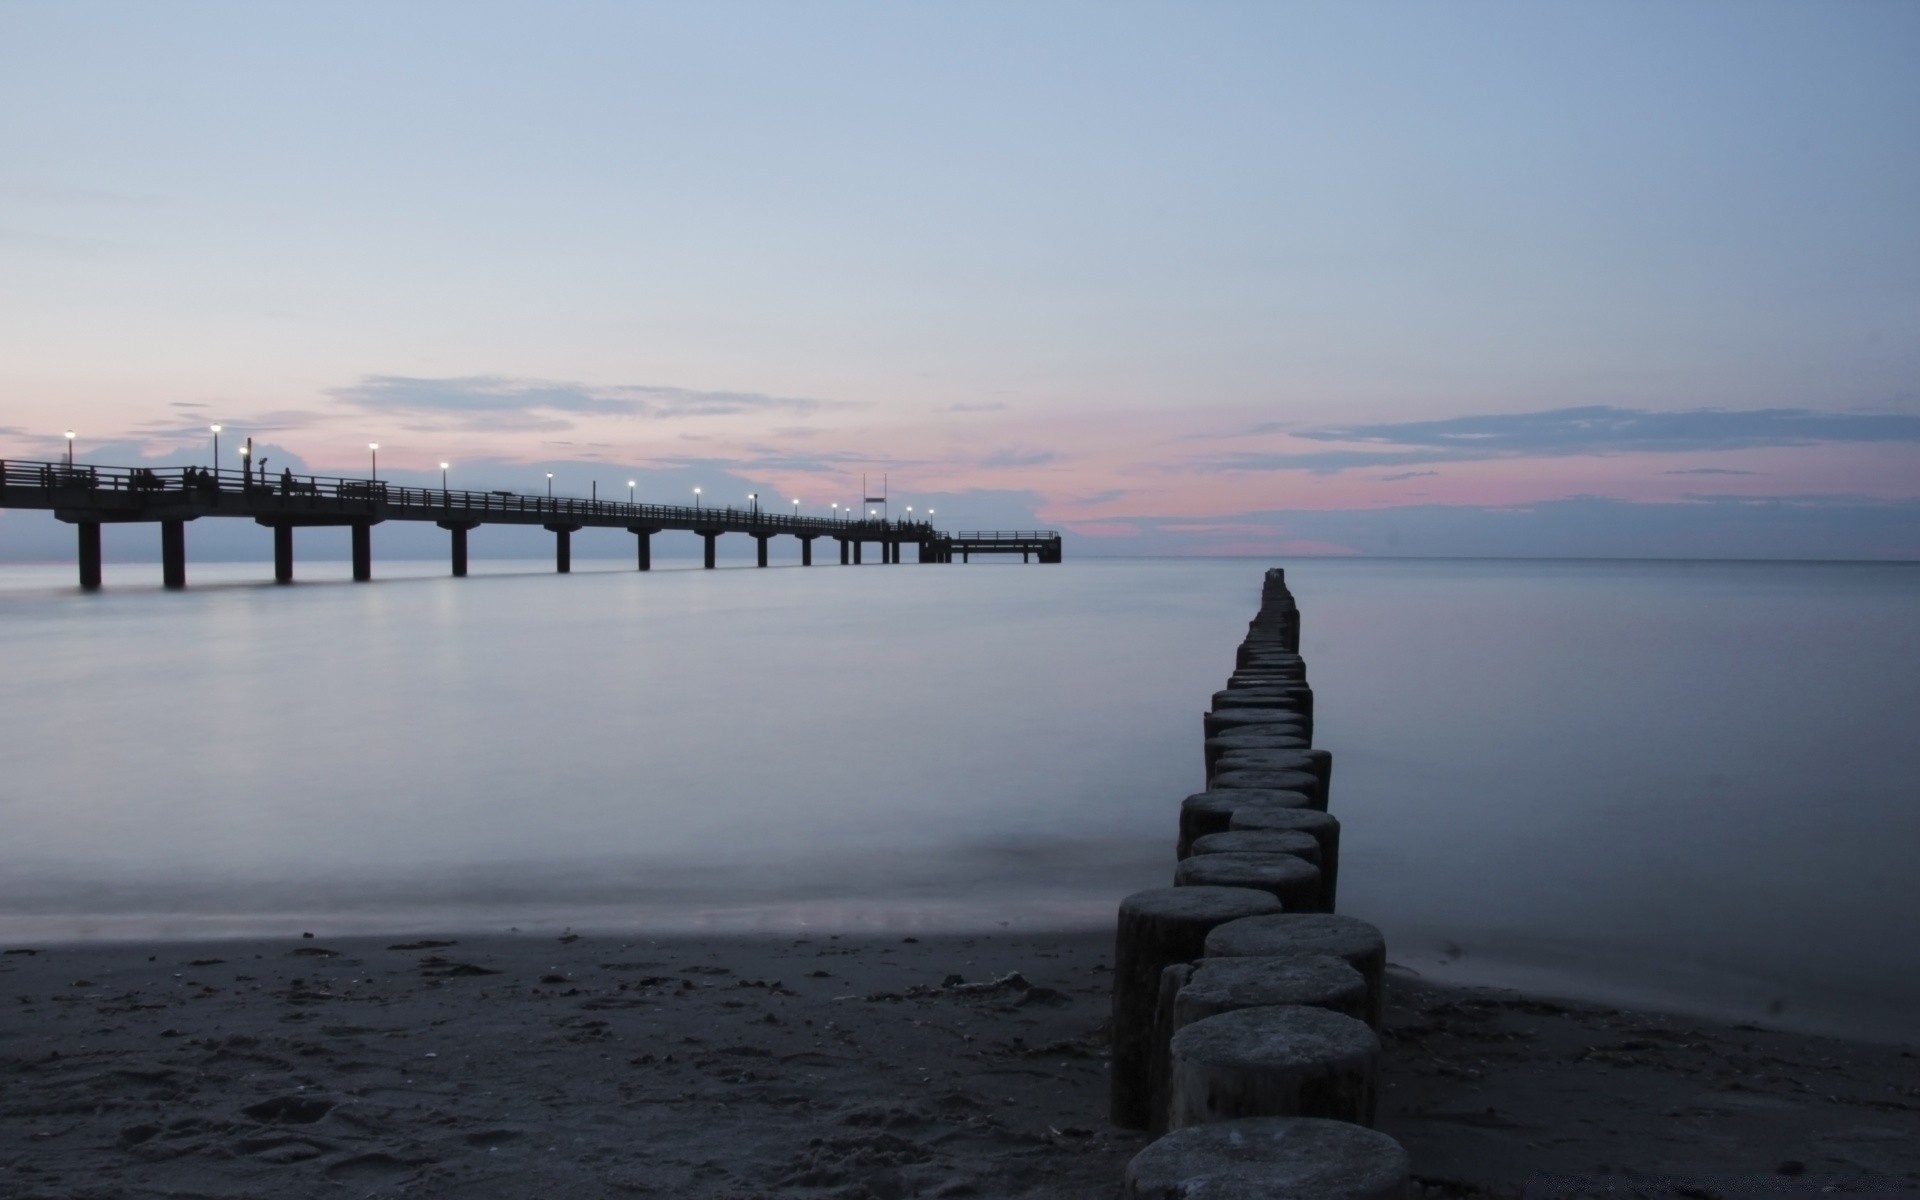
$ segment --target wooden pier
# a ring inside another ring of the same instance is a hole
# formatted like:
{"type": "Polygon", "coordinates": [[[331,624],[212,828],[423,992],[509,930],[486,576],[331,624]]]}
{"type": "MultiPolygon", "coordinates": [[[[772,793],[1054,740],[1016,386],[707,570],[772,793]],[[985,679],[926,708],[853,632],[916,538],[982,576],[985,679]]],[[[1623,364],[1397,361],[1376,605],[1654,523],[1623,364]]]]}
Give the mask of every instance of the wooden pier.
{"type": "Polygon", "coordinates": [[[925,522],[807,517],[750,508],[661,505],[581,498],[400,486],[384,480],[183,468],[127,468],[58,462],[0,461],[0,508],[41,509],[77,527],[79,583],[88,590],[101,586],[101,524],[147,522],[159,523],[165,587],[185,587],[186,523],[205,517],[250,519],[273,530],[275,580],[287,584],[294,579],[294,530],[304,527],[343,526],[350,528],[354,580],[372,578],[372,527],[390,520],[433,522],[449,532],[452,575],[467,575],[469,531],[488,524],[537,525],[555,534],[555,570],[570,571],[571,534],[587,527],[621,528],[635,535],[637,569],[651,569],[651,536],[667,530],[690,531],[704,539],[704,567],[715,568],[717,538],[735,532],[755,538],[757,566],[768,566],[770,539],[786,535],[800,540],[802,565],[813,566],[813,542],[825,536],[838,543],[840,564],[861,564],[868,546],[878,547],[880,563],[901,563],[904,546],[913,545],[920,563],[966,562],[975,554],[1021,554],[1023,561],[1061,562],[1060,533],[1051,531],[945,533],[925,522]]]}

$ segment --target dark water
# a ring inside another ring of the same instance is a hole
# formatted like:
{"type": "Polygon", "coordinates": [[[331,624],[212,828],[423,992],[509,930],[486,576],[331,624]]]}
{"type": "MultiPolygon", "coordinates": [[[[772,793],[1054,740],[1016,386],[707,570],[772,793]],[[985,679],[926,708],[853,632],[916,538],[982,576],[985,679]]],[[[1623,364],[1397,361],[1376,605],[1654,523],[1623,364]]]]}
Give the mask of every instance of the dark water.
{"type": "MultiPolygon", "coordinates": [[[[109,592],[81,597],[63,567],[1,570],[0,938],[521,925],[929,928],[1105,924],[1123,892],[1167,881],[1176,801],[1200,781],[1198,713],[1228,670],[1265,562],[1197,561],[631,572],[608,562],[557,578],[531,563],[475,564],[485,577],[446,580],[440,564],[382,564],[377,586],[342,583],[344,564],[313,563],[301,587],[274,589],[259,565],[203,566],[186,594],[161,593],[151,567],[109,570],[109,592]]],[[[1812,564],[1525,563],[1296,560],[1285,565],[1303,608],[1321,743],[1336,752],[1335,808],[1345,823],[1342,907],[1385,926],[1395,958],[1422,971],[1905,1039],[1920,1036],[1919,738],[1920,568],[1812,564]]]]}

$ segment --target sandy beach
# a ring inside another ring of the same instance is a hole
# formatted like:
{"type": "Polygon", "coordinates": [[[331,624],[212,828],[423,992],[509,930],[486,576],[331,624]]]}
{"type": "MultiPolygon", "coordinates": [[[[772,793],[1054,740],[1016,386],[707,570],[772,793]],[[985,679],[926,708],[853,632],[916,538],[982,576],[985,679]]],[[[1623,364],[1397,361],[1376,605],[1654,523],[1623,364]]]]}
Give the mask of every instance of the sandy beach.
{"type": "MultiPolygon", "coordinates": [[[[136,944],[14,945],[0,957],[0,1195],[23,1198],[332,1196],[589,1197],[1095,1197],[1109,1195],[1143,1136],[1107,1124],[1105,1062],[1111,936],[1102,932],[920,936],[660,937],[549,933],[336,938],[136,944]]],[[[1426,984],[1400,971],[1391,990],[1381,1126],[1408,1146],[1428,1196],[1500,1196],[1908,1194],[1920,1190],[1920,1068],[1911,1051],[1426,984]]]]}

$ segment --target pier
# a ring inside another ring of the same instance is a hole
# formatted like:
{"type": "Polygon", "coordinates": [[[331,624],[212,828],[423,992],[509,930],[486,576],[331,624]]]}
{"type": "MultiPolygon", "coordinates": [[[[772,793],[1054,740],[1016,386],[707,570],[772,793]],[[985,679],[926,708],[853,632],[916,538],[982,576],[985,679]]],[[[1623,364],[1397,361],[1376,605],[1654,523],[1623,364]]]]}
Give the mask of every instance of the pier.
{"type": "Polygon", "coordinates": [[[571,534],[590,527],[623,529],[636,537],[636,569],[652,568],[652,536],[663,531],[689,531],[703,538],[703,566],[716,567],[716,542],[727,533],[743,534],[756,540],[756,566],[769,566],[769,542],[785,535],[800,540],[802,566],[812,566],[816,539],[833,539],[842,565],[863,564],[868,546],[877,550],[877,563],[898,564],[910,544],[919,563],[967,562],[975,555],[1021,555],[1023,562],[1059,563],[1062,539],[1058,531],[941,532],[927,522],[809,517],[749,508],[666,505],[515,493],[401,486],[377,479],[182,468],[121,467],[16,460],[0,462],[0,508],[43,509],[76,527],[79,583],[86,590],[101,587],[101,525],[150,521],[159,524],[164,586],[179,589],[186,581],[186,523],[205,517],[250,519],[272,530],[275,581],[293,582],[295,529],[345,526],[351,530],[352,575],[357,582],[372,579],[372,528],[389,520],[432,522],[449,533],[451,574],[467,575],[469,533],[484,525],[538,525],[554,534],[555,571],[571,571],[571,534]]]}

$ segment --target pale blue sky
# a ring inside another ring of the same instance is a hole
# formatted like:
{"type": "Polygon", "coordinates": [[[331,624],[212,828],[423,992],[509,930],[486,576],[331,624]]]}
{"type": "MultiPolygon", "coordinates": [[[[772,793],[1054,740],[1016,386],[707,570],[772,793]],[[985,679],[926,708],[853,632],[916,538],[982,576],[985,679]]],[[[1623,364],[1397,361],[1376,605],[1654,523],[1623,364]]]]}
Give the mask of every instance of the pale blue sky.
{"type": "Polygon", "coordinates": [[[375,436],[400,470],[449,456],[488,464],[612,463],[624,470],[715,461],[785,493],[838,489],[847,471],[896,469],[925,492],[1031,492],[1037,517],[1117,539],[1187,517],[1246,517],[1285,544],[1289,509],[1499,505],[1580,495],[1663,503],[1688,488],[1891,503],[1920,498],[1917,444],[1864,423],[1781,450],[1740,443],[1547,460],[1519,451],[1396,481],[1283,465],[1332,448],[1323,431],[1601,406],[1659,414],[1706,408],[1920,416],[1920,4],[1729,3],[911,4],[0,4],[0,452],[39,454],[65,426],[160,457],[192,451],[208,416],[269,431],[304,462],[344,469],[375,436]],[[525,421],[500,418],[500,395],[557,396],[556,386],[594,397],[718,393],[769,400],[731,414],[527,409],[525,421]],[[444,397],[466,387],[473,409],[369,409],[370,380],[444,397]]]}

